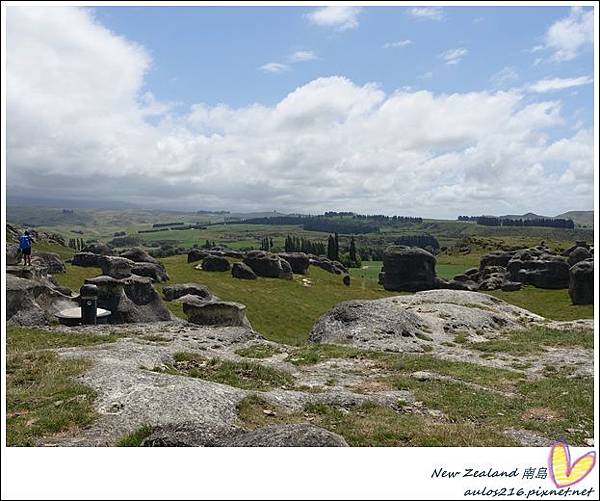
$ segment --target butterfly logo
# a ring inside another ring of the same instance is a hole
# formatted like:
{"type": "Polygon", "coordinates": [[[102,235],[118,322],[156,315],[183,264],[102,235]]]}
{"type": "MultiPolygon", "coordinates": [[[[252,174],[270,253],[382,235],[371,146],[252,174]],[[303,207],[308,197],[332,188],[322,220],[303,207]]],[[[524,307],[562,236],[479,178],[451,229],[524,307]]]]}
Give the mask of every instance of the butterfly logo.
{"type": "Polygon", "coordinates": [[[592,470],[595,465],[596,459],[596,451],[591,451],[581,456],[573,462],[571,462],[569,447],[566,443],[558,442],[552,445],[550,453],[549,464],[552,479],[557,487],[561,488],[573,485],[584,479],[592,470]]]}

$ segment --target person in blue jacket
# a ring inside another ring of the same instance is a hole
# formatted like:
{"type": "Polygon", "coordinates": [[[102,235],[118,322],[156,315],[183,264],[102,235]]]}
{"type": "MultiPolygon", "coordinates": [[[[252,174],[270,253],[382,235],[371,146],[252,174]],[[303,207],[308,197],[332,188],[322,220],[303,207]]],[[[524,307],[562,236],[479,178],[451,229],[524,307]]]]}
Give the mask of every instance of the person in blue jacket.
{"type": "Polygon", "coordinates": [[[19,236],[19,246],[21,253],[23,257],[23,264],[26,266],[31,266],[31,255],[33,240],[28,231],[26,230],[23,235],[19,236]]]}

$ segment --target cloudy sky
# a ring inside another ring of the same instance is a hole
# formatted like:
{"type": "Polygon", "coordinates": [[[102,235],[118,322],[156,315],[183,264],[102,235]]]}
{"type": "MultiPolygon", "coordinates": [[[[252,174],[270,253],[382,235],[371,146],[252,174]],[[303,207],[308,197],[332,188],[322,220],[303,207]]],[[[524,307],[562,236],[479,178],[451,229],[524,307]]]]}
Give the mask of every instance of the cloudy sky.
{"type": "Polygon", "coordinates": [[[460,214],[537,212],[548,215],[593,208],[593,12],[591,8],[547,7],[482,8],[388,7],[125,8],[7,7],[7,191],[10,197],[58,198],[64,200],[93,199],[103,203],[124,202],[151,208],[310,211],[337,210],[453,218],[460,214]]]}

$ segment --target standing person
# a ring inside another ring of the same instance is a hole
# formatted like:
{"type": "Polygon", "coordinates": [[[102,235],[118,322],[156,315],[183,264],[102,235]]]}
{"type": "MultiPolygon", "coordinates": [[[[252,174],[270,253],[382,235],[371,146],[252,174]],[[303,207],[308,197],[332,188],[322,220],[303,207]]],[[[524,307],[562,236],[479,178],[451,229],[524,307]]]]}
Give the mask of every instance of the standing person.
{"type": "Polygon", "coordinates": [[[23,264],[26,266],[31,266],[31,255],[33,240],[27,229],[19,238],[19,245],[23,258],[23,264]]]}

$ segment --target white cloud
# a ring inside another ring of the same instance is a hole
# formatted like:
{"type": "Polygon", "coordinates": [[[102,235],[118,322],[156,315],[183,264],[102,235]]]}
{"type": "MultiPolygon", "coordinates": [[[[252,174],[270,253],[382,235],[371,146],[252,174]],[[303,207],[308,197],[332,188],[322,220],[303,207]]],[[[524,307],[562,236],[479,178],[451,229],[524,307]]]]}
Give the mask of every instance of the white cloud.
{"type": "Polygon", "coordinates": [[[414,7],[409,9],[409,13],[412,17],[420,19],[434,20],[438,21],[443,19],[444,12],[442,7],[414,7]]]}
{"type": "Polygon", "coordinates": [[[411,40],[407,39],[406,40],[402,40],[393,42],[388,42],[383,45],[383,48],[387,49],[390,48],[402,48],[412,44],[413,43],[411,40]]]}
{"type": "Polygon", "coordinates": [[[573,7],[567,17],[561,19],[550,26],[544,37],[544,44],[534,47],[531,51],[537,51],[545,49],[552,52],[550,59],[557,62],[573,60],[586,46],[592,47],[593,43],[593,10],[579,7],[573,7]]]}
{"type": "Polygon", "coordinates": [[[288,70],[291,68],[287,65],[282,63],[272,62],[260,66],[259,69],[267,73],[280,73],[288,70]]]}
{"type": "Polygon", "coordinates": [[[443,94],[406,89],[387,94],[375,84],[358,85],[343,77],[320,78],[300,86],[272,107],[258,104],[237,108],[199,103],[180,115],[156,115],[152,125],[145,120],[148,106],[159,112],[156,98],[145,96],[144,76],[152,61],[144,50],[98,25],[87,11],[64,7],[41,8],[9,7],[7,19],[7,190],[15,195],[93,200],[121,200],[146,206],[195,209],[209,207],[236,210],[349,210],[429,216],[451,216],[469,211],[497,212],[534,210],[551,213],[591,206],[593,199],[593,132],[579,129],[572,137],[561,135],[550,144],[547,131],[558,126],[565,130],[558,101],[535,101],[516,91],[443,94]]]}
{"type": "Polygon", "coordinates": [[[588,76],[581,76],[583,77],[569,78],[561,78],[543,79],[527,86],[526,90],[530,92],[542,93],[561,90],[593,83],[593,79],[588,76]]]}
{"type": "Polygon", "coordinates": [[[340,6],[327,6],[315,10],[306,15],[310,22],[316,25],[335,28],[338,31],[345,31],[351,29],[357,28],[359,24],[358,17],[362,9],[358,7],[340,6]]]}
{"type": "Polygon", "coordinates": [[[519,80],[519,75],[515,68],[509,66],[505,66],[491,77],[490,80],[496,88],[503,88],[507,85],[519,80]]]}
{"type": "Polygon", "coordinates": [[[297,51],[290,55],[289,58],[290,62],[294,63],[298,62],[302,62],[309,61],[317,59],[317,55],[312,51],[303,50],[305,51],[297,51]]]}
{"type": "Polygon", "coordinates": [[[451,65],[458,64],[462,59],[462,58],[468,54],[468,50],[464,48],[456,48],[454,49],[450,49],[445,51],[439,55],[445,62],[446,64],[451,65]]]}

